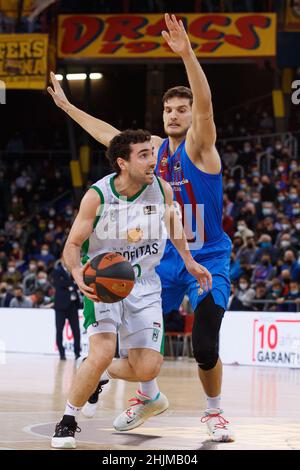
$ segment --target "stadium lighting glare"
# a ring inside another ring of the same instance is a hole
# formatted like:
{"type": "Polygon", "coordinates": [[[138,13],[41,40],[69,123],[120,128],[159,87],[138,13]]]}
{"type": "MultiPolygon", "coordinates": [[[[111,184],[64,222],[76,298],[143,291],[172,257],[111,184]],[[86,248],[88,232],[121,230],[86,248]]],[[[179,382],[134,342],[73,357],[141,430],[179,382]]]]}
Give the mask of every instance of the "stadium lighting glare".
{"type": "Polygon", "coordinates": [[[90,73],[89,76],[90,79],[93,80],[100,79],[104,76],[100,73],[90,73]]]}
{"type": "Polygon", "coordinates": [[[87,74],[83,73],[69,73],[71,74],[67,74],[66,78],[71,81],[72,80],[85,80],[87,78],[87,74]]]}
{"type": "MultiPolygon", "coordinates": [[[[71,73],[66,75],[67,80],[86,80],[87,76],[87,74],[85,73],[71,73]]],[[[92,80],[96,80],[101,79],[103,78],[103,74],[94,72],[89,74],[89,78],[92,80]]],[[[64,77],[62,74],[56,74],[55,77],[56,77],[58,81],[62,81],[64,77]]]]}

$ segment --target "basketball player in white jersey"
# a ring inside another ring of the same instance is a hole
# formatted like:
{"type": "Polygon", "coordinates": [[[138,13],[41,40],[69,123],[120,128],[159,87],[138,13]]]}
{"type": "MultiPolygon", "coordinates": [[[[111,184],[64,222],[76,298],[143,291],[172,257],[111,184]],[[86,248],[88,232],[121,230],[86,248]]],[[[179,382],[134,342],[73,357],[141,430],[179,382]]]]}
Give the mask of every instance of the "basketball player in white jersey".
{"type": "MultiPolygon", "coordinates": [[[[97,385],[99,378],[111,363],[115,352],[117,331],[119,334],[121,359],[114,361],[119,365],[114,370],[114,377],[130,381],[141,382],[134,401],[139,411],[139,418],[141,423],[150,417],[161,413],[168,408],[168,400],[159,390],[155,379],[159,373],[163,358],[162,354],[163,340],[163,323],[161,303],[161,283],[154,269],[159,263],[164,251],[166,239],[166,230],[184,262],[188,271],[198,280],[200,288],[207,289],[212,287],[210,273],[192,259],[179,216],[174,207],[172,190],[169,184],[154,175],[156,160],[153,150],[150,133],[142,130],[134,131],[129,130],[121,133],[113,138],[107,152],[107,156],[115,171],[93,185],[83,197],[78,214],[74,222],[65,246],[63,256],[66,265],[81,291],[85,296],[84,317],[89,339],[89,355],[79,368],[70,392],[62,420],[57,424],[51,446],[58,448],[76,448],[76,442],[74,436],[79,429],[76,421],[81,409],[97,385]],[[133,289],[125,300],[113,304],[97,303],[93,289],[84,284],[80,255],[82,250],[84,255],[83,263],[103,252],[116,251],[126,257],[136,270],[136,281],[133,289]],[[151,389],[146,388],[149,381],[151,389]]],[[[131,420],[136,427],[136,416],[125,412],[119,420],[125,420],[129,430],[131,420]]],[[[123,427],[124,423],[120,421],[119,426],[123,427]]]]}

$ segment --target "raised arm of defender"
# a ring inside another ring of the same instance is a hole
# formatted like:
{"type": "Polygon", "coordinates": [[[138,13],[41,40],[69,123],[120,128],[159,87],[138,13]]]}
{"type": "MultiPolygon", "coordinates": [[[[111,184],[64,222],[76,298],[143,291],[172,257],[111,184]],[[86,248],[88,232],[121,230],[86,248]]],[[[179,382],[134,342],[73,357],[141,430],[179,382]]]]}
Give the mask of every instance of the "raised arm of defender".
{"type": "MultiPolygon", "coordinates": [[[[203,290],[207,290],[212,288],[212,277],[209,271],[203,266],[194,260],[190,252],[188,244],[182,224],[182,223],[176,210],[173,203],[173,192],[171,186],[161,178],[159,178],[165,194],[166,209],[165,220],[168,233],[173,244],[185,263],[186,268],[191,275],[194,276],[203,290]]],[[[173,269],[177,269],[175,265],[173,269]]]]}
{"type": "Polygon", "coordinates": [[[51,71],[50,76],[53,88],[49,86],[47,90],[52,97],[56,105],[64,111],[77,123],[99,142],[107,147],[114,136],[120,133],[120,131],[107,123],[88,114],[71,104],[68,100],[60,84],[56,78],[54,73],[51,71]]]}
{"type": "Polygon", "coordinates": [[[219,155],[215,147],[216,137],[216,130],[213,117],[213,109],[210,88],[205,75],[192,49],[190,41],[181,20],[178,22],[175,16],[166,14],[165,19],[168,30],[161,33],[171,49],[182,58],[186,69],[190,86],[193,94],[192,117],[192,124],[191,128],[188,132],[186,140],[186,146],[187,152],[192,161],[209,173],[219,173],[221,169],[221,164],[219,155]]]}

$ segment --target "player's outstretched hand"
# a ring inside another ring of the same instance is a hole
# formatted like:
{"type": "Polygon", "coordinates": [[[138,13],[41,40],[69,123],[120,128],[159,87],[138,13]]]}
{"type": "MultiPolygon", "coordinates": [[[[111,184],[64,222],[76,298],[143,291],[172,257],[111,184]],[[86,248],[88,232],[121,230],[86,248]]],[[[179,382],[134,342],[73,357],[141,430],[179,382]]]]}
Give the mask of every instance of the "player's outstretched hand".
{"type": "Polygon", "coordinates": [[[182,21],[176,19],[175,15],[170,16],[167,12],[165,15],[165,20],[168,31],[163,30],[162,35],[167,43],[174,53],[179,54],[177,55],[183,56],[187,54],[191,51],[191,44],[188,36],[186,32],[182,21]]]}
{"type": "Polygon", "coordinates": [[[55,76],[55,75],[51,70],[50,75],[50,77],[52,85],[52,87],[47,87],[48,92],[52,97],[56,105],[60,108],[64,110],[66,110],[67,106],[71,105],[70,104],[60,84],[55,76]]]}

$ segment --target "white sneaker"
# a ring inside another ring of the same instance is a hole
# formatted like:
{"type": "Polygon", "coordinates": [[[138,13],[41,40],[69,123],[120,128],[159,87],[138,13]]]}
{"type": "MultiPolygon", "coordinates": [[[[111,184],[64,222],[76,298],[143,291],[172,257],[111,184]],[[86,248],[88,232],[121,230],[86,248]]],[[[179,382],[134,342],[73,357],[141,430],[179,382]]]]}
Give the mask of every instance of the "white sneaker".
{"type": "Polygon", "coordinates": [[[110,381],[107,380],[100,380],[95,391],[89,398],[88,400],[83,407],[81,411],[83,415],[87,418],[92,418],[95,416],[97,409],[98,405],[99,395],[102,391],[102,387],[110,381]]]}
{"type": "Polygon", "coordinates": [[[114,428],[118,431],[127,431],[135,428],[141,425],[148,419],[153,416],[163,413],[169,407],[169,403],[167,397],[163,393],[159,392],[155,399],[151,399],[147,396],[143,395],[139,390],[136,393],[135,397],[129,400],[130,404],[129,408],[122,413],[117,417],[113,423],[114,428]]]}
{"type": "Polygon", "coordinates": [[[235,439],[234,433],[229,425],[229,421],[227,421],[222,415],[224,410],[218,409],[206,409],[203,416],[200,421],[207,424],[208,431],[210,436],[212,437],[212,441],[217,442],[233,442],[235,439]]]}

